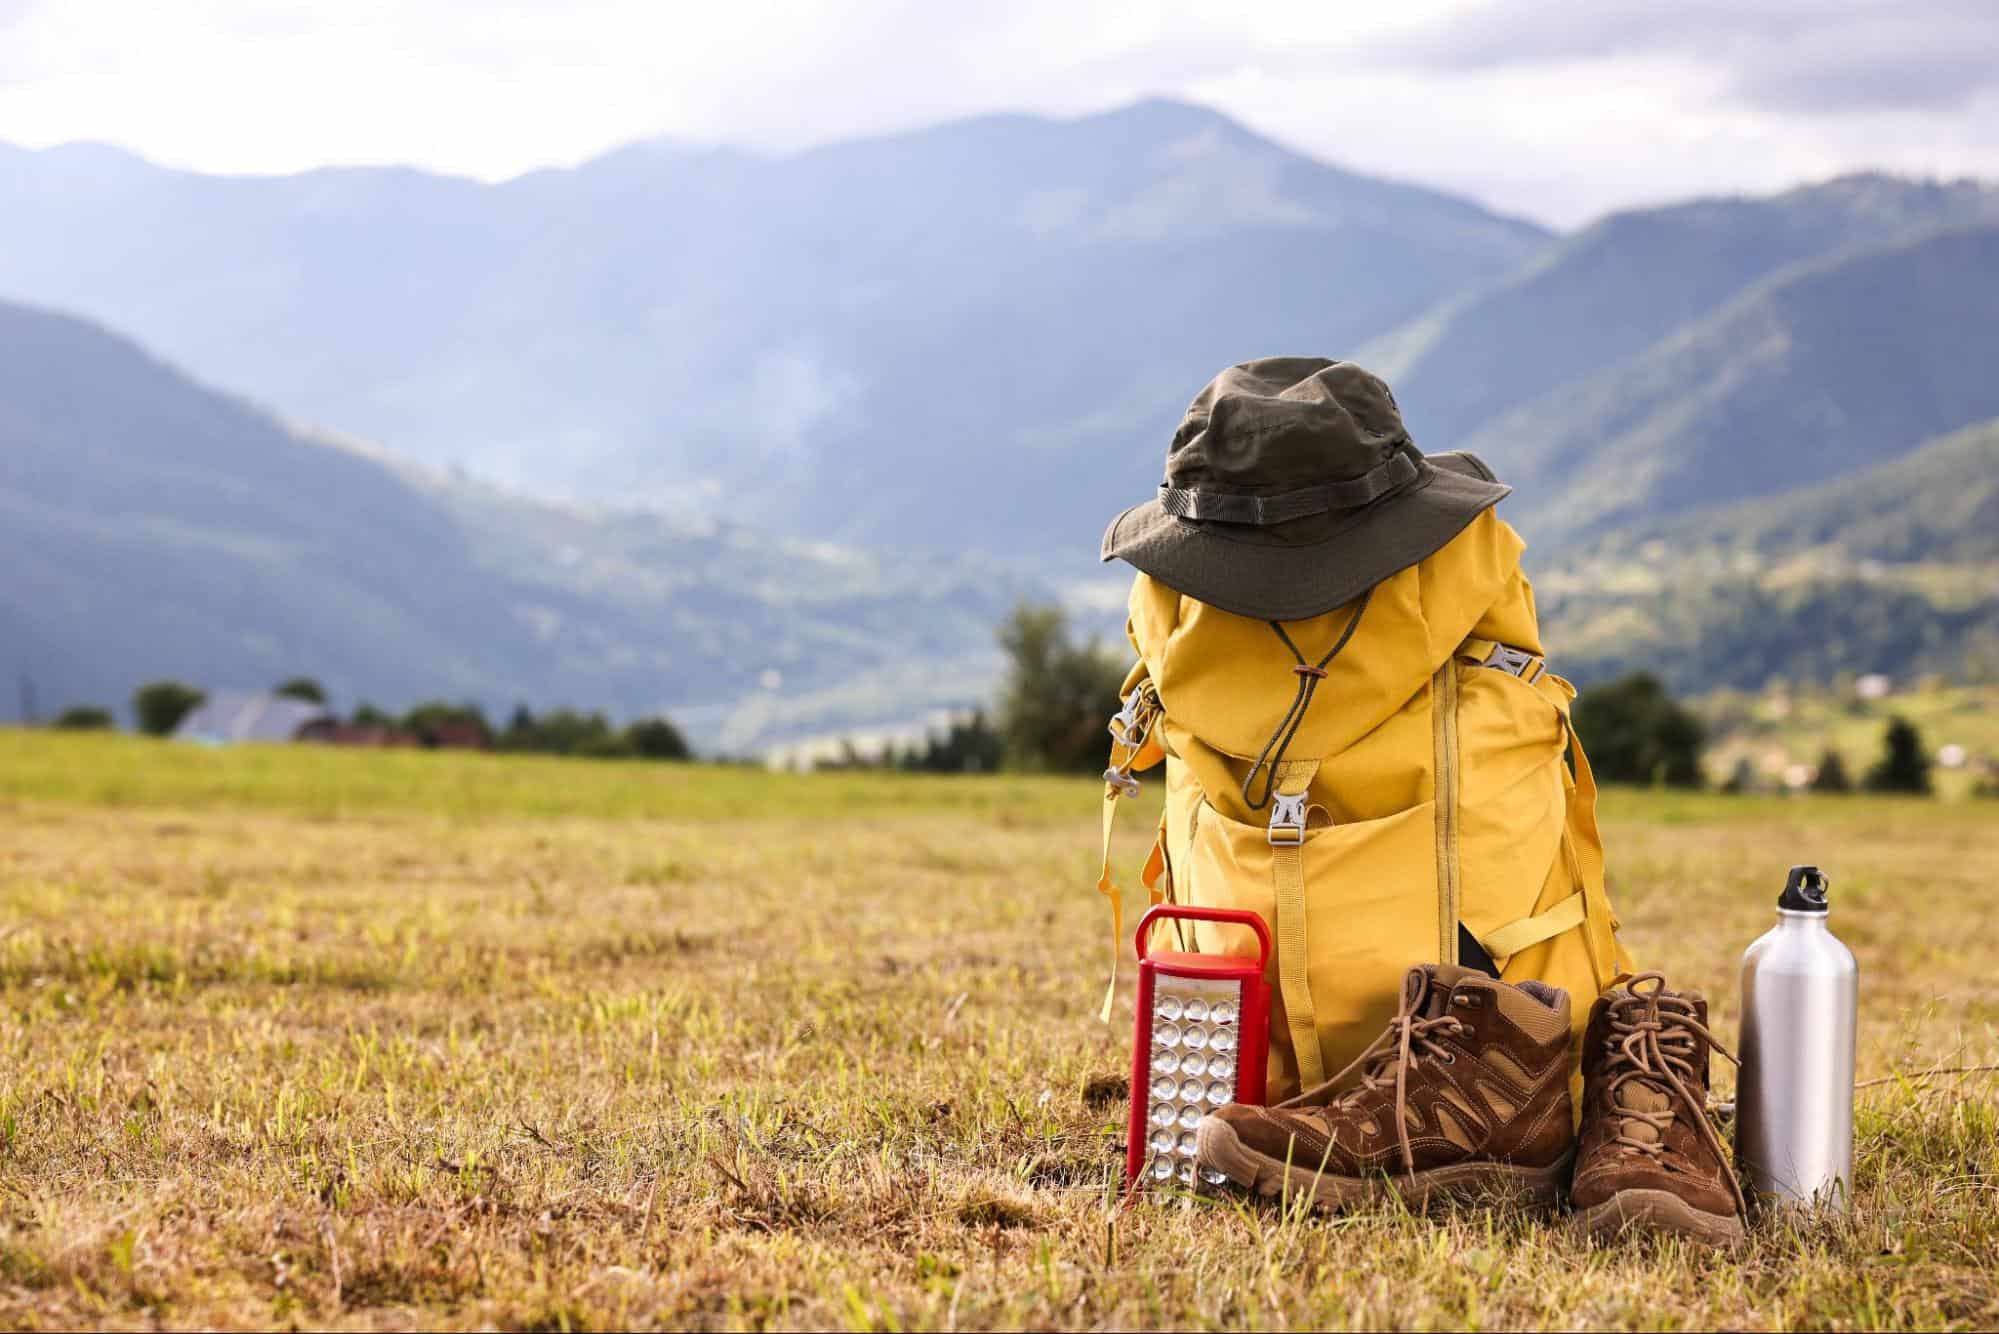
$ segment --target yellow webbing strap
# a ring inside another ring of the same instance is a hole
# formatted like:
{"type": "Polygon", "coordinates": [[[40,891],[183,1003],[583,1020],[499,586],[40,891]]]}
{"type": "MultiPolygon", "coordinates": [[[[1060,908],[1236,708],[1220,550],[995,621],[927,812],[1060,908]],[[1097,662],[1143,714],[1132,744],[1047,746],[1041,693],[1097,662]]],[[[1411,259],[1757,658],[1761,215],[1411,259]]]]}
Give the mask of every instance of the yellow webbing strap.
{"type": "Polygon", "coordinates": [[[1130,774],[1157,764],[1164,756],[1163,746],[1154,734],[1160,714],[1156,693],[1145,680],[1125,700],[1125,710],[1112,722],[1113,735],[1101,813],[1102,845],[1097,891],[1109,899],[1113,915],[1110,974],[1099,1018],[1108,1024],[1116,996],[1119,963],[1123,945],[1122,892],[1110,875],[1111,846],[1119,799],[1129,791],[1135,792],[1137,785],[1130,774]]]}
{"type": "Polygon", "coordinates": [[[1099,1017],[1105,1023],[1109,1022],[1116,994],[1119,964],[1123,938],[1122,913],[1122,892],[1112,880],[1110,872],[1111,844],[1121,790],[1114,784],[1106,783],[1102,806],[1102,859],[1096,890],[1109,899],[1113,917],[1113,931],[1111,939],[1111,970],[1099,1017]]]}
{"type": "Polygon", "coordinates": [[[1148,891],[1150,904],[1156,905],[1172,897],[1173,889],[1170,863],[1167,854],[1167,817],[1163,810],[1159,827],[1154,843],[1141,873],[1141,879],[1148,891]],[[1165,882],[1165,889],[1159,888],[1162,878],[1165,882]]]}
{"type": "Polygon", "coordinates": [[[1585,920],[1586,908],[1584,895],[1579,891],[1544,912],[1506,924],[1480,937],[1480,943],[1495,960],[1502,960],[1582,924],[1585,920]]]}
{"type": "MultiPolygon", "coordinates": [[[[1301,1086],[1310,1089],[1324,1082],[1325,1072],[1317,1028],[1316,1011],[1309,985],[1309,961],[1301,826],[1299,842],[1272,841],[1275,924],[1280,991],[1301,1086]]],[[[1319,761],[1283,761],[1273,777],[1273,809],[1278,796],[1298,796],[1306,792],[1319,767],[1319,761]]]]}
{"type": "Polygon", "coordinates": [[[1574,688],[1551,672],[1545,672],[1532,684],[1555,704],[1562,717],[1573,764],[1574,782],[1569,795],[1564,844],[1572,859],[1584,909],[1583,936],[1600,989],[1610,988],[1621,969],[1615,935],[1615,917],[1607,896],[1605,855],[1596,819],[1598,788],[1582,742],[1571,723],[1569,704],[1574,688]]]}
{"type": "Polygon", "coordinates": [[[1619,971],[1614,932],[1614,915],[1607,896],[1604,852],[1595,817],[1598,789],[1587,757],[1579,738],[1571,728],[1569,734],[1574,760],[1576,787],[1571,796],[1568,830],[1574,847],[1586,913],[1584,937],[1600,987],[1608,988],[1619,971]]]}

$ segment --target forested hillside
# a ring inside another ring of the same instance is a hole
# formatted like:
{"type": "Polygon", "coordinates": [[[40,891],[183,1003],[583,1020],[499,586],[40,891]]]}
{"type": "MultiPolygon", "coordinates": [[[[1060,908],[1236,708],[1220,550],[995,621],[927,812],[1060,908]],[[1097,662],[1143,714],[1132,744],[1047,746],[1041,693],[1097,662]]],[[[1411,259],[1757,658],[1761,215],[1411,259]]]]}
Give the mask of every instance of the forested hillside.
{"type": "Polygon", "coordinates": [[[1961,431],[1872,470],[1764,502],[1742,504],[1608,536],[1591,549],[1565,552],[1545,563],[1537,579],[1546,633],[1568,671],[1586,680],[1641,666],[1657,672],[1682,691],[1759,687],[1774,676],[1824,683],[1843,673],[1884,673],[1903,679],[1924,671],[1999,680],[1999,420],[1961,431]]]}
{"type": "Polygon", "coordinates": [[[1567,542],[1667,516],[1783,493],[1853,473],[1905,454],[1930,437],[1999,413],[1999,225],[1949,231],[1785,271],[1637,357],[1515,410],[1466,440],[1518,487],[1518,510],[1537,527],[1567,542]]]}

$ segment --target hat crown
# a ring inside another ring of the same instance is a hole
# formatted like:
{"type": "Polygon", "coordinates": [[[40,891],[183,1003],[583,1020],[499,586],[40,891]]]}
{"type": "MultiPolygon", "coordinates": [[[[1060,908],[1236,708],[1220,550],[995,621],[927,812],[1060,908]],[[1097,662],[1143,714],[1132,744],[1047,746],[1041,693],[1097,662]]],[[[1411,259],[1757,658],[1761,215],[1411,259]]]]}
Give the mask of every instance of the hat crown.
{"type": "Polygon", "coordinates": [[[1240,363],[1217,375],[1191,403],[1167,453],[1166,476],[1154,499],[1119,513],[1106,530],[1100,551],[1105,559],[1123,559],[1179,593],[1236,615],[1284,621],[1307,619],[1348,604],[1387,577],[1430,556],[1509,492],[1475,456],[1446,453],[1427,459],[1411,442],[1390,389],[1378,377],[1350,363],[1312,357],[1280,357],[1240,363]]]}
{"type": "Polygon", "coordinates": [[[1220,373],[1193,399],[1167,453],[1166,482],[1176,488],[1250,495],[1276,494],[1319,483],[1352,479],[1366,473],[1409,439],[1392,394],[1384,381],[1354,364],[1321,358],[1278,357],[1242,363],[1220,373]]]}

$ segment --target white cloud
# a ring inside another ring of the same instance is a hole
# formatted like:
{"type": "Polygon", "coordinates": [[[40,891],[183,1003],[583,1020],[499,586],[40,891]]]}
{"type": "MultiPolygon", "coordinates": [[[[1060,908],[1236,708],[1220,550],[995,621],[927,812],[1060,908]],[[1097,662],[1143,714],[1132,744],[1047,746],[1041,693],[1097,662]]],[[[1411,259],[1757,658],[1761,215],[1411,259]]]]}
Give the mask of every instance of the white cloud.
{"type": "Polygon", "coordinates": [[[1870,164],[1917,172],[1999,174],[1999,88],[1940,47],[1936,33],[1979,34],[1982,0],[1843,0],[1829,8],[1790,0],[1689,0],[1662,30],[1652,0],[1608,2],[1581,28],[1549,0],[1435,0],[1397,4],[1022,0],[990,7],[893,0],[742,0],[724,5],[615,0],[467,5],[437,0],[185,0],[172,7],[105,0],[0,0],[0,140],[36,146],[80,138],[113,141],[170,164],[233,172],[289,171],[326,163],[403,162],[490,178],[583,158],[630,139],[658,135],[780,149],[1002,108],[1081,113],[1153,93],[1206,101],[1283,140],[1338,163],[1467,191],[1507,209],[1570,223],[1608,207],[1718,189],[1763,188],[1870,164]],[[1917,97],[1927,69],[1949,83],[1948,95],[1917,97]],[[1841,80],[1865,79],[1869,95],[1840,99],[1841,80]]]}

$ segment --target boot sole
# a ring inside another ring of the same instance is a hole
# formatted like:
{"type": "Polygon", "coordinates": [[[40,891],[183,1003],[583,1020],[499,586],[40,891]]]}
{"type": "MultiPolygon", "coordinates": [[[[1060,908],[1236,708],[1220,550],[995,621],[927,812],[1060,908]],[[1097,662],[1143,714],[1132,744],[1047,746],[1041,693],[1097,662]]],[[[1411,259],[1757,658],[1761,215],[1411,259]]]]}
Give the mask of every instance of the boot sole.
{"type": "Polygon", "coordinates": [[[1213,1117],[1202,1120],[1197,1131],[1196,1166],[1221,1172],[1237,1185],[1265,1197],[1283,1196],[1309,1198],[1317,1208],[1335,1210],[1400,1196],[1419,1208],[1439,1196],[1493,1194],[1533,1205],[1553,1206],[1568,1178],[1572,1152],[1548,1167],[1534,1168],[1495,1162],[1457,1164],[1401,1176],[1344,1177],[1262,1155],[1245,1147],[1233,1127],[1213,1117]]]}
{"type": "Polygon", "coordinates": [[[1670,1192],[1651,1189],[1629,1189],[1617,1192],[1601,1204],[1575,1212],[1569,1226],[1578,1234],[1607,1241],[1630,1229],[1671,1233],[1719,1246],[1730,1246],[1742,1241],[1746,1234],[1742,1221],[1734,1215],[1718,1215],[1695,1209],[1670,1192]]]}

